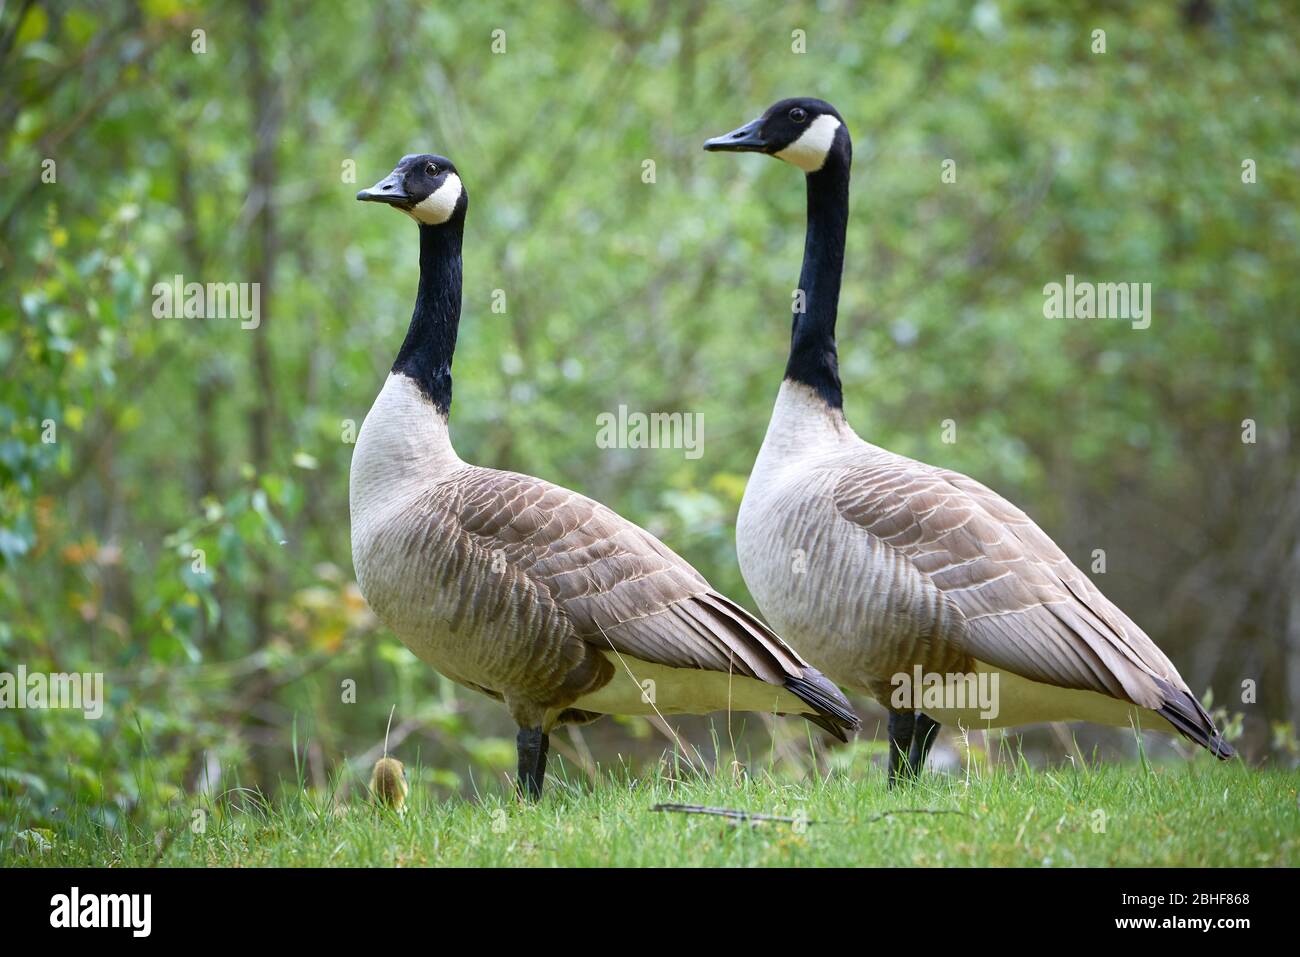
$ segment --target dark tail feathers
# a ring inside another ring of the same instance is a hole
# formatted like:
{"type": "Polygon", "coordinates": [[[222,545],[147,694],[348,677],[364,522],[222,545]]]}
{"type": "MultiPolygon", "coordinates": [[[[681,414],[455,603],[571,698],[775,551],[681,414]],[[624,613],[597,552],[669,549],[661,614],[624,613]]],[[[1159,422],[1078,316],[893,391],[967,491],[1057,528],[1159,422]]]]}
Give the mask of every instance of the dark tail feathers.
{"type": "Polygon", "coordinates": [[[847,732],[857,730],[860,725],[860,720],[845,697],[834,684],[819,672],[810,667],[805,667],[801,676],[791,676],[786,679],[784,687],[811,707],[815,712],[803,715],[806,719],[824,729],[842,741],[847,741],[847,732]]]}
{"type": "Polygon", "coordinates": [[[1167,703],[1156,711],[1169,721],[1180,734],[1208,750],[1222,761],[1235,756],[1235,750],[1220,734],[1209,715],[1195,698],[1165,681],[1157,679],[1157,684],[1167,703]]]}

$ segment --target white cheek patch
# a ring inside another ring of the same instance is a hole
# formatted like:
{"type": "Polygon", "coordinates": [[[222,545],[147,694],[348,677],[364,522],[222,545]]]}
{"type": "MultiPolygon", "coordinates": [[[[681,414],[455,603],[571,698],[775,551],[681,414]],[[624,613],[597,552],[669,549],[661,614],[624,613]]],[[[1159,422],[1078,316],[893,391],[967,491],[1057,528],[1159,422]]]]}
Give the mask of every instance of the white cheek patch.
{"type": "Polygon", "coordinates": [[[820,114],[795,142],[773,155],[796,166],[807,172],[814,172],[821,169],[833,144],[836,131],[841,124],[837,118],[829,114],[820,114]]]}
{"type": "Polygon", "coordinates": [[[437,225],[447,222],[452,216],[463,191],[462,183],[456,173],[448,173],[441,186],[409,211],[409,215],[424,225],[437,225]]]}

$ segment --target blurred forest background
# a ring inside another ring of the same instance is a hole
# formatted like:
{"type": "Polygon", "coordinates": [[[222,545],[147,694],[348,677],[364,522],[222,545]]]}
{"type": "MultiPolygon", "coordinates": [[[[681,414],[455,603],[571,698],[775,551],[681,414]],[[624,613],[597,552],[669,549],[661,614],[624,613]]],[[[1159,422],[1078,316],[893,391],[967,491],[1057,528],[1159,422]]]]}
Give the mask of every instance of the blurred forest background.
{"type": "MultiPolygon", "coordinates": [[[[443,151],[458,164],[471,196],[452,435],[467,461],[529,472],[586,492],[654,531],[725,591],[752,605],[734,561],[734,516],[780,380],[803,241],[804,191],[793,170],[765,158],[707,156],[700,145],[788,95],[821,95],[842,110],[855,139],[855,181],[839,337],[848,416],[867,440],[974,476],[1024,506],[1085,570],[1103,548],[1107,567],[1093,578],[1167,650],[1197,694],[1212,689],[1248,761],[1294,763],[1300,703],[1300,462],[1295,439],[1300,348],[1300,7],[1233,0],[1156,4],[935,0],[926,3],[806,2],[347,3],[3,2],[0,40],[0,671],[105,671],[108,706],[98,722],[69,711],[0,712],[0,827],[48,816],[73,801],[128,815],[151,790],[163,799],[296,779],[355,788],[396,705],[391,748],[442,794],[505,787],[514,730],[501,706],[451,685],[419,663],[367,613],[351,571],[347,489],[352,440],[400,343],[415,293],[417,236],[408,219],[352,199],[408,152],[443,151]],[[1153,283],[1153,322],[1045,320],[1043,286],[1066,278],[1153,283]],[[598,449],[596,417],[618,409],[703,412],[705,453],[598,449]],[[187,281],[261,283],[260,326],[245,330],[236,319],[154,319],[152,287],[180,273],[187,281]]],[[[554,739],[572,773],[654,763],[671,741],[644,720],[608,720],[554,739]]],[[[756,759],[805,768],[809,741],[802,722],[736,718],[756,759]]],[[[1078,728],[1080,742],[1114,758],[1134,753],[1131,734],[1078,728]]],[[[674,725],[710,755],[723,720],[683,719],[674,725]]],[[[1064,759],[1064,736],[1039,729],[1025,739],[1042,760],[1064,759]]],[[[864,701],[864,740],[829,757],[873,752],[881,710],[864,701]]]]}

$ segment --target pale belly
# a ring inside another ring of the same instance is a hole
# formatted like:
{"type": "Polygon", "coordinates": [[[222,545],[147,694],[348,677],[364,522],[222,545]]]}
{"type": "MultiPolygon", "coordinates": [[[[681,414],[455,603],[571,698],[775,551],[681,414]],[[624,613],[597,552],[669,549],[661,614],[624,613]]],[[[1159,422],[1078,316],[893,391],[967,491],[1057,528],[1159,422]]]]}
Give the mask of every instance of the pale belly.
{"type": "Polygon", "coordinates": [[[573,708],[607,714],[703,714],[718,711],[747,711],[767,713],[799,714],[809,710],[808,706],[783,688],[749,677],[719,672],[674,668],[611,652],[601,652],[615,668],[614,678],[600,689],[577,700],[573,708]]]}
{"type": "Polygon", "coordinates": [[[1168,721],[1155,712],[1096,692],[1061,688],[1031,680],[976,660],[973,672],[954,676],[941,685],[937,680],[922,682],[918,695],[912,699],[916,708],[942,724],[967,730],[1003,728],[1046,722],[1086,721],[1112,727],[1133,727],[1177,733],[1168,721]]]}

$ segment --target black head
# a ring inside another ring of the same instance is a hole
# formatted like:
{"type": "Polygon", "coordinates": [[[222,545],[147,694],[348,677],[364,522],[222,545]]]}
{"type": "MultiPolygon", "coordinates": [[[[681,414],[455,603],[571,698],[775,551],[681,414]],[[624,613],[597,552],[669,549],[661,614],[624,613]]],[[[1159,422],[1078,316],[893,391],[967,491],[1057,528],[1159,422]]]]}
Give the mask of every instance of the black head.
{"type": "Polygon", "coordinates": [[[792,98],[779,101],[770,107],[760,117],[728,134],[710,139],[703,145],[706,151],[761,152],[789,162],[810,173],[820,170],[832,154],[838,154],[847,159],[851,148],[847,129],[841,116],[831,104],[816,98],[792,98]]]}
{"type": "Polygon", "coordinates": [[[384,203],[405,212],[422,225],[439,225],[464,216],[468,202],[468,197],[454,164],[446,158],[435,154],[414,154],[403,157],[393,172],[370,188],[357,192],[358,201],[384,203]]]}

